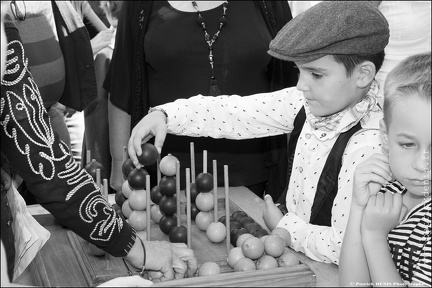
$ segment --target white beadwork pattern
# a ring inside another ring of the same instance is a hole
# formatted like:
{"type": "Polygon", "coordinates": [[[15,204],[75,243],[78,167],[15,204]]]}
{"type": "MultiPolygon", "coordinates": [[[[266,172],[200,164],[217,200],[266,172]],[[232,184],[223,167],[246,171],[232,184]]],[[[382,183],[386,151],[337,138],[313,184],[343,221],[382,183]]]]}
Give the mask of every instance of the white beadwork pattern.
{"type": "Polygon", "coordinates": [[[101,196],[101,192],[90,176],[70,155],[69,147],[64,143],[60,141],[59,146],[60,153],[55,154],[54,144],[56,143],[54,133],[49,119],[44,121],[44,116],[47,112],[44,107],[39,90],[28,69],[28,60],[25,55],[23,46],[21,42],[15,40],[8,43],[7,57],[5,73],[5,79],[1,80],[2,89],[14,88],[4,93],[0,101],[0,122],[5,135],[13,140],[19,152],[27,158],[28,165],[35,175],[40,175],[44,180],[49,181],[53,179],[57,173],[57,177],[65,180],[70,189],[66,196],[65,202],[70,200],[83,186],[90,185],[95,189],[87,195],[81,203],[79,209],[80,218],[87,223],[92,223],[99,219],[89,237],[94,240],[109,241],[113,233],[123,228],[123,220],[115,212],[106,200],[101,196]],[[27,119],[32,131],[36,137],[32,136],[20,124],[21,119],[27,119]],[[55,163],[63,161],[69,156],[64,168],[56,172],[55,163]],[[45,149],[36,156],[29,143],[45,149]],[[96,208],[99,204],[103,206],[102,210],[106,217],[100,217],[96,208]],[[21,96],[16,93],[16,85],[21,85],[21,96]],[[21,58],[23,63],[18,62],[21,58]],[[21,138],[16,135],[20,134],[21,138]]]}

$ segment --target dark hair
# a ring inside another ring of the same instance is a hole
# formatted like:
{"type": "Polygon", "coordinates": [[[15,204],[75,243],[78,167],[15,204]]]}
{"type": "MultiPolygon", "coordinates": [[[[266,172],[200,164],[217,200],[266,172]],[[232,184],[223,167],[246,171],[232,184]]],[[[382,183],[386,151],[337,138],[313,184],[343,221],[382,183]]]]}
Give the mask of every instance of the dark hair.
{"type": "Polygon", "coordinates": [[[382,65],[384,60],[385,55],[384,51],[379,52],[379,53],[371,55],[341,55],[343,54],[331,55],[334,57],[335,61],[344,65],[347,71],[347,75],[349,78],[352,74],[356,66],[361,63],[365,61],[370,61],[375,65],[376,71],[377,72],[378,72],[382,65]]]}

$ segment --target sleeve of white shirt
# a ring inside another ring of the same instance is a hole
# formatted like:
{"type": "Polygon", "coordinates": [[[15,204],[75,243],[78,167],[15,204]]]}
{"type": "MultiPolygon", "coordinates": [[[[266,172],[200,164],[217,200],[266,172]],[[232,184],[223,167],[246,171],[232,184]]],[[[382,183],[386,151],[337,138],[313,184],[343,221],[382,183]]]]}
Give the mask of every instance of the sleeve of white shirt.
{"type": "Polygon", "coordinates": [[[303,94],[294,87],[270,93],[262,93],[249,96],[227,95],[212,97],[199,95],[186,99],[179,99],[170,103],[158,106],[166,111],[168,116],[168,133],[185,136],[236,139],[244,139],[257,138],[288,133],[293,129],[293,122],[295,117],[303,104],[303,94]]]}
{"type": "Polygon", "coordinates": [[[309,224],[309,219],[304,219],[290,212],[281,219],[277,226],[287,229],[291,235],[291,247],[296,251],[302,252],[310,258],[317,261],[338,264],[341,246],[348,220],[349,212],[352,196],[352,186],[354,171],[357,165],[363,162],[375,153],[382,153],[377,129],[370,129],[356,134],[351,138],[345,150],[343,157],[343,161],[338,180],[338,192],[333,203],[331,223],[332,227],[309,224]]]}

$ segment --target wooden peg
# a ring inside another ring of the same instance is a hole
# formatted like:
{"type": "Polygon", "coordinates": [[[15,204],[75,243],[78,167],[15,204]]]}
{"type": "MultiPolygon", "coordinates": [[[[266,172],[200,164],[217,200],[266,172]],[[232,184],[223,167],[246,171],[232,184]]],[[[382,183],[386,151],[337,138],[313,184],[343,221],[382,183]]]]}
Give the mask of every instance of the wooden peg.
{"type": "Polygon", "coordinates": [[[108,203],[108,181],[107,179],[103,179],[103,196],[108,203]]]}
{"type": "Polygon", "coordinates": [[[213,160],[213,185],[214,203],[214,222],[217,222],[218,220],[218,201],[217,182],[217,161],[215,160],[213,160]]]}
{"type": "Polygon", "coordinates": [[[224,178],[225,196],[225,200],[226,220],[226,234],[227,252],[227,256],[231,248],[230,237],[230,218],[229,199],[229,184],[228,169],[228,165],[224,165],[224,178]]]}
{"type": "Polygon", "coordinates": [[[101,172],[100,168],[97,168],[96,171],[96,182],[97,186],[100,190],[101,191],[102,191],[101,182],[101,172]]]}
{"type": "Polygon", "coordinates": [[[203,150],[203,173],[207,173],[207,150],[203,150]]]}
{"type": "Polygon", "coordinates": [[[180,190],[180,163],[178,160],[176,163],[176,200],[177,218],[177,227],[180,227],[181,225],[181,207],[180,197],[181,199],[180,190]]]}
{"type": "Polygon", "coordinates": [[[158,155],[157,164],[157,185],[159,185],[161,178],[160,164],[161,158],[161,154],[158,155]]]}
{"type": "Polygon", "coordinates": [[[190,169],[188,168],[186,168],[186,198],[187,224],[187,244],[188,248],[192,249],[191,241],[192,237],[191,233],[192,229],[191,220],[191,201],[190,182],[190,169]]]}
{"type": "Polygon", "coordinates": [[[146,215],[147,215],[146,219],[147,241],[150,241],[151,239],[151,221],[150,223],[151,217],[151,209],[150,204],[151,200],[150,195],[150,175],[146,175],[146,215]]]}
{"type": "Polygon", "coordinates": [[[191,183],[195,183],[195,159],[194,146],[194,142],[190,142],[190,149],[191,165],[191,183]]]}

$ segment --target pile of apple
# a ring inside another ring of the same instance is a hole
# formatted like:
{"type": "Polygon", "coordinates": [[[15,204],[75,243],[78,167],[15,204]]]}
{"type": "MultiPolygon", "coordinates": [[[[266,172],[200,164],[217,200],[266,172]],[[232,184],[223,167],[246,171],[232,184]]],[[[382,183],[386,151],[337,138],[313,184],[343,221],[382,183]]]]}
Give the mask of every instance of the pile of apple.
{"type": "Polygon", "coordinates": [[[230,223],[233,228],[231,231],[231,242],[235,248],[231,249],[228,254],[227,261],[228,265],[236,272],[241,271],[260,270],[271,269],[291,265],[296,265],[300,264],[299,260],[295,255],[291,253],[287,246],[290,242],[290,236],[287,230],[279,227],[274,229],[270,234],[243,211],[237,211],[232,214],[230,223]]]}
{"type": "Polygon", "coordinates": [[[142,146],[142,154],[138,157],[139,163],[144,166],[139,168],[135,167],[132,161],[128,159],[122,164],[122,172],[125,180],[120,191],[117,192],[115,198],[116,204],[122,208],[116,211],[125,217],[127,222],[136,230],[138,234],[143,232],[146,230],[147,222],[147,214],[146,210],[147,204],[147,193],[146,188],[149,183],[146,183],[146,179],[149,174],[145,169],[146,166],[154,165],[158,158],[158,152],[155,146],[150,143],[144,143],[142,146]]]}

